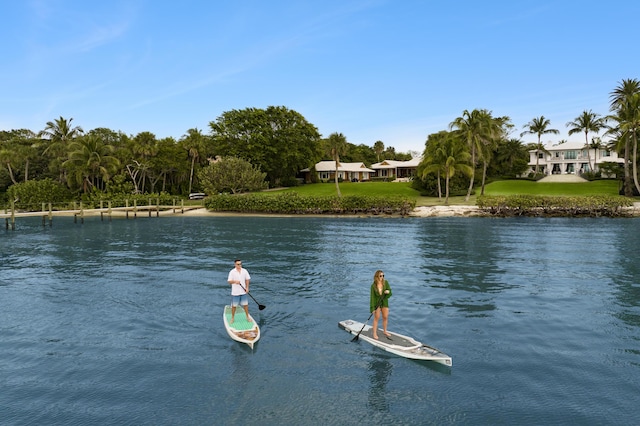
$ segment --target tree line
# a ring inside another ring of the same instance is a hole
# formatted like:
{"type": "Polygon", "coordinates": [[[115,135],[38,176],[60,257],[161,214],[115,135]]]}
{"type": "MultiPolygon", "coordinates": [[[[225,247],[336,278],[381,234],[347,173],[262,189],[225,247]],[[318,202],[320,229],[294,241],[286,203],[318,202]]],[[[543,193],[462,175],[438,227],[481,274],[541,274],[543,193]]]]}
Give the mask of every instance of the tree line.
{"type": "MultiPolygon", "coordinates": [[[[520,139],[511,137],[514,127],[508,116],[494,117],[491,111],[484,109],[466,110],[451,122],[448,129],[428,136],[422,161],[418,169],[418,181],[415,185],[427,189],[448,201],[452,187],[458,191],[465,180],[468,184],[465,197],[467,201],[474,189],[476,177],[480,179],[480,195],[483,195],[487,177],[493,176],[510,177],[520,176],[528,169],[529,151],[535,151],[537,157],[533,176],[538,175],[538,160],[540,152],[546,152],[541,137],[546,134],[559,134],[558,130],[551,127],[551,121],[543,116],[535,117],[523,127],[520,137],[529,134],[537,136],[537,142],[525,146],[520,139]]],[[[638,133],[640,129],[640,79],[623,79],[610,94],[610,114],[603,116],[590,110],[584,111],[572,121],[566,123],[569,135],[582,133],[585,139],[584,148],[588,150],[605,148],[616,152],[624,158],[623,171],[623,194],[629,197],[640,193],[638,181],[638,133]],[[594,136],[590,140],[589,136],[602,132],[610,140],[605,145],[600,137],[594,136]]],[[[588,157],[589,168],[593,173],[595,166],[588,157]]]]}
{"type": "MultiPolygon", "coordinates": [[[[234,158],[246,161],[261,173],[269,186],[290,185],[295,184],[298,171],[312,166],[322,159],[332,159],[328,138],[322,138],[316,127],[297,112],[281,106],[271,106],[265,109],[253,108],[227,111],[209,124],[208,132],[195,128],[188,129],[178,140],[172,137],[158,139],[153,133],[146,131],[131,135],[105,128],[97,128],[85,132],[81,126],[76,126],[72,119],[63,117],[47,122],[42,131],[24,129],[0,131],[0,193],[5,193],[10,186],[30,181],[53,180],[76,194],[115,192],[139,194],[164,193],[183,195],[202,190],[201,171],[214,163],[216,158],[234,158]]],[[[360,161],[371,164],[383,158],[402,160],[411,159],[411,153],[397,153],[393,147],[385,147],[383,142],[377,140],[372,146],[350,144],[346,140],[341,161],[360,161]]]]}
{"type": "MultiPolygon", "coordinates": [[[[47,123],[42,131],[24,129],[0,131],[0,193],[4,194],[12,186],[31,181],[53,181],[75,194],[141,194],[164,193],[182,195],[219,186],[211,185],[211,179],[217,179],[229,169],[247,171],[244,175],[254,188],[296,185],[298,172],[324,159],[347,162],[362,162],[368,166],[382,160],[408,160],[419,153],[400,153],[378,140],[371,146],[348,143],[346,136],[336,132],[325,138],[300,114],[283,106],[270,106],[265,109],[255,108],[228,111],[209,123],[208,132],[193,127],[177,140],[172,137],[158,139],[152,132],[144,131],[134,136],[106,128],[97,128],[86,132],[71,119],[61,117],[47,123]],[[234,167],[221,168],[218,159],[235,159],[234,167]]],[[[511,136],[515,128],[508,116],[495,116],[487,109],[466,110],[449,124],[449,128],[428,136],[414,183],[418,188],[448,199],[452,187],[458,191],[465,186],[467,199],[478,185],[482,195],[488,178],[521,176],[528,169],[529,151],[544,152],[543,135],[559,133],[544,116],[536,117],[523,126],[520,137],[529,134],[537,136],[537,142],[525,145],[519,138],[511,136]]],[[[610,94],[610,113],[605,116],[586,110],[567,125],[569,134],[585,133],[585,148],[598,149],[604,146],[624,157],[623,190],[627,197],[639,192],[637,161],[638,129],[640,125],[640,79],[624,79],[610,94]],[[606,145],[596,135],[601,132],[610,139],[606,145]]],[[[242,191],[230,182],[231,192],[242,191]]],[[[537,163],[533,174],[538,173],[537,163]]]]}

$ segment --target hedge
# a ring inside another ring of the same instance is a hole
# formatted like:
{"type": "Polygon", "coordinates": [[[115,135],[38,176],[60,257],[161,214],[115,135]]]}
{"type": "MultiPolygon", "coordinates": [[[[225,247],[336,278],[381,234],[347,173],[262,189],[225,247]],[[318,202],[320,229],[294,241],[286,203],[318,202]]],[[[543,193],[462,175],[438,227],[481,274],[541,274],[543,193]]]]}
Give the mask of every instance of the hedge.
{"type": "Polygon", "coordinates": [[[631,211],[627,208],[633,206],[633,199],[621,196],[598,195],[588,196],[552,196],[530,195],[514,195],[510,196],[479,196],[476,202],[479,208],[495,216],[554,216],[577,217],[608,217],[631,216],[631,211]]]}
{"type": "Polygon", "coordinates": [[[275,195],[253,194],[243,194],[237,195],[221,194],[208,197],[205,201],[205,207],[211,210],[225,212],[288,214],[394,214],[407,215],[415,208],[415,201],[404,198],[354,195],[340,197],[336,196],[303,196],[291,191],[275,195]]]}

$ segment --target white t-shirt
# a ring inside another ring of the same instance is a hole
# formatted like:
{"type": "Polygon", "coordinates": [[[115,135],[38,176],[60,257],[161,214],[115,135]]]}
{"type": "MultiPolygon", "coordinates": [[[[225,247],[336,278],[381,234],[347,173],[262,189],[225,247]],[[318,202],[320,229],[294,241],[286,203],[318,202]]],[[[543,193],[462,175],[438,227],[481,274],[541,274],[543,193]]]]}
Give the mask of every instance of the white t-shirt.
{"type": "Polygon", "coordinates": [[[229,273],[228,277],[228,281],[239,281],[243,285],[233,284],[231,286],[231,295],[235,296],[247,294],[245,290],[247,287],[246,282],[251,279],[251,278],[247,270],[242,267],[240,272],[234,267],[229,273]]]}

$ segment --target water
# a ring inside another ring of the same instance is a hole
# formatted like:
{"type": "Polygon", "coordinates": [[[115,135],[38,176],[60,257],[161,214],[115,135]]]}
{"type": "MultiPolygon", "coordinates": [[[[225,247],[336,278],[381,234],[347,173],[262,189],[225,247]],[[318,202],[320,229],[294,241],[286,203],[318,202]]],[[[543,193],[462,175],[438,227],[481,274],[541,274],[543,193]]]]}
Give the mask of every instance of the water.
{"type": "Polygon", "coordinates": [[[82,225],[71,218],[56,218],[52,227],[43,227],[39,219],[20,219],[15,231],[0,230],[0,423],[10,425],[85,425],[386,424],[419,425],[425,424],[620,425],[636,423],[640,398],[640,267],[636,258],[640,248],[639,219],[344,218],[166,217],[105,221],[89,217],[82,225]],[[340,319],[367,320],[369,289],[375,269],[382,269],[393,288],[389,328],[442,349],[453,357],[453,368],[395,357],[349,335],[336,326],[340,319]],[[226,276],[238,256],[252,275],[252,295],[267,308],[261,312],[250,299],[251,312],[262,328],[262,337],[254,350],[229,339],[222,326],[222,308],[230,299],[226,276]]]}

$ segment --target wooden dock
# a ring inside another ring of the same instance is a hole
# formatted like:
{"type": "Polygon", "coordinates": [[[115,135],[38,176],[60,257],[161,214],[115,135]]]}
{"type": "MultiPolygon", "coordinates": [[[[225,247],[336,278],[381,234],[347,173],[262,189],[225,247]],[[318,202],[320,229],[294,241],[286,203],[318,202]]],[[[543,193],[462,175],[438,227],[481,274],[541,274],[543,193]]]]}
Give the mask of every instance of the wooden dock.
{"type": "Polygon", "coordinates": [[[82,224],[85,217],[91,217],[100,215],[102,221],[106,216],[109,221],[112,217],[137,218],[139,214],[145,213],[150,217],[159,217],[161,213],[182,214],[186,211],[203,208],[203,205],[191,205],[185,206],[183,201],[178,205],[175,201],[173,205],[160,205],[158,204],[138,205],[134,202],[130,207],[128,201],[124,207],[112,207],[109,201],[107,207],[88,209],[84,209],[81,202],[79,207],[67,210],[53,210],[50,202],[46,209],[44,204],[41,211],[20,211],[13,208],[9,209],[5,209],[4,213],[0,213],[0,219],[5,218],[6,229],[10,229],[15,230],[16,219],[20,218],[35,217],[41,217],[43,226],[48,223],[52,226],[53,217],[73,217],[74,223],[77,223],[78,218],[82,224]]]}

